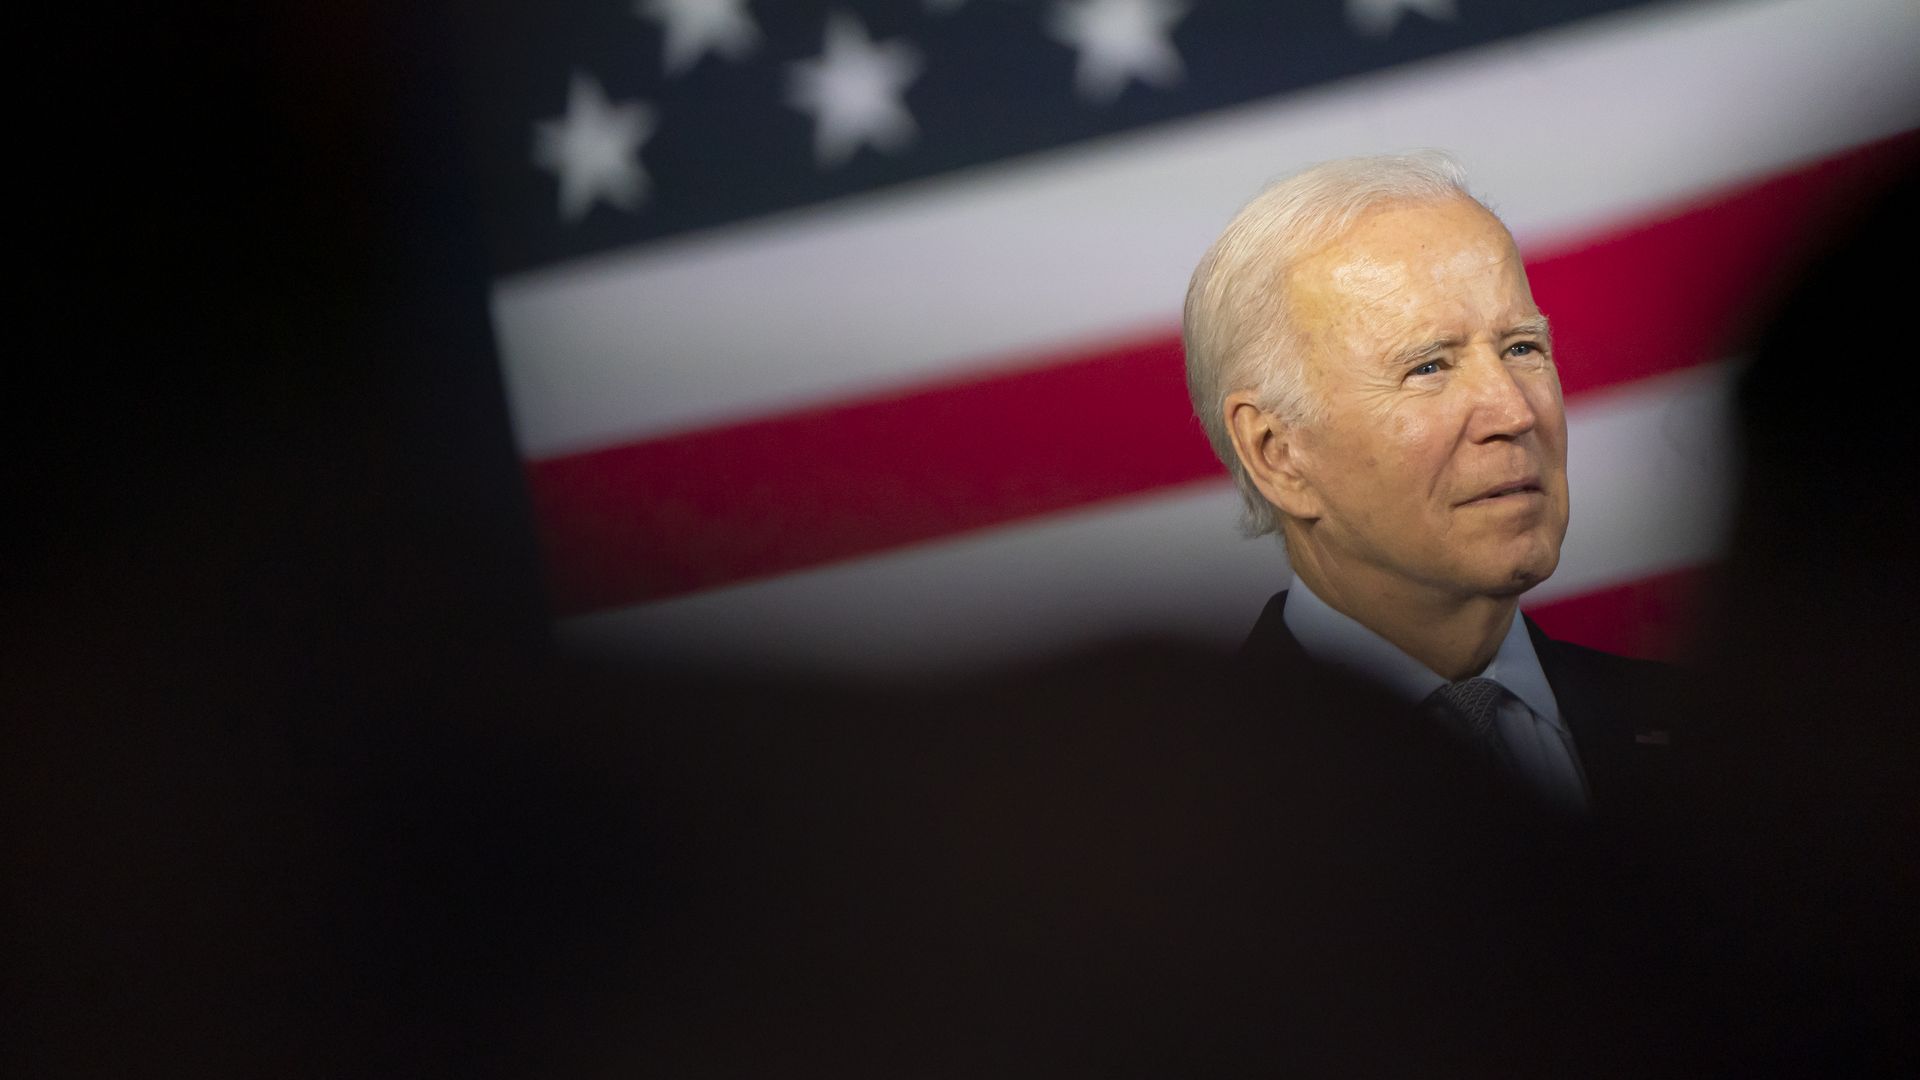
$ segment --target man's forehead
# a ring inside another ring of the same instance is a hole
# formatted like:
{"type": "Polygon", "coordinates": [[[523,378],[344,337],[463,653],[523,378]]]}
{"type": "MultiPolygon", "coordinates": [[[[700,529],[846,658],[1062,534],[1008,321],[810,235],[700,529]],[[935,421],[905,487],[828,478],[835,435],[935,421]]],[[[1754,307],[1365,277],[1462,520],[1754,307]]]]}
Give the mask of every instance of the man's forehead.
{"type": "Polygon", "coordinates": [[[1446,202],[1387,206],[1368,212],[1341,233],[1297,260],[1292,271],[1297,284],[1310,284],[1316,279],[1343,290],[1363,291],[1398,285],[1412,276],[1438,277],[1479,273],[1498,268],[1518,257],[1515,247],[1504,226],[1491,213],[1467,199],[1446,202]]]}
{"type": "Polygon", "coordinates": [[[1525,293],[1525,270],[1510,236],[1496,218],[1476,204],[1463,200],[1459,203],[1388,208],[1368,215],[1334,240],[1293,263],[1286,275],[1286,288],[1296,296],[1320,303],[1392,308],[1405,301],[1429,302],[1436,297],[1490,283],[1516,283],[1525,293]]]}

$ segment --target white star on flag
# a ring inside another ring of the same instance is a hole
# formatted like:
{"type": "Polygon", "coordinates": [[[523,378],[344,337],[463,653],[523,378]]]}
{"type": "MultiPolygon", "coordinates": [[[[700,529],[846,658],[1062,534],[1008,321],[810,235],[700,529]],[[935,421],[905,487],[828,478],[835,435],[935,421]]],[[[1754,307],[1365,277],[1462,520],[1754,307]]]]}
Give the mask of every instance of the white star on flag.
{"type": "Polygon", "coordinates": [[[844,163],[864,144],[885,152],[898,152],[913,141],[918,129],[900,98],[906,87],[919,76],[922,64],[917,50],[899,40],[873,43],[856,17],[836,10],[828,20],[822,57],[792,64],[787,99],[790,105],[815,116],[815,156],[820,168],[832,168],[844,163]]]}
{"type": "Polygon", "coordinates": [[[1170,28],[1186,14],[1185,5],[1177,0],[1069,0],[1054,7],[1049,20],[1053,37],[1080,51],[1075,74],[1076,88],[1083,97],[1103,103],[1115,100],[1131,79],[1163,88],[1179,82],[1183,75],[1182,61],[1169,40],[1170,28]]]}
{"type": "Polygon", "coordinates": [[[633,8],[637,15],[659,22],[665,27],[664,69],[670,77],[684,74],[709,53],[717,53],[730,60],[739,61],[749,55],[762,39],[759,28],[745,9],[747,0],[637,0],[633,8]]]}
{"type": "Polygon", "coordinates": [[[1457,0],[1346,0],[1347,21],[1359,32],[1371,36],[1386,36],[1394,30],[1407,10],[1417,10],[1432,21],[1449,21],[1457,19],[1457,0]]]}
{"type": "Polygon", "coordinates": [[[536,123],[534,162],[558,175],[560,216],[570,224],[584,216],[597,199],[631,212],[645,197],[649,180],[639,161],[637,152],[657,127],[654,109],[640,100],[611,105],[597,79],[576,71],[572,77],[565,117],[536,123]]]}

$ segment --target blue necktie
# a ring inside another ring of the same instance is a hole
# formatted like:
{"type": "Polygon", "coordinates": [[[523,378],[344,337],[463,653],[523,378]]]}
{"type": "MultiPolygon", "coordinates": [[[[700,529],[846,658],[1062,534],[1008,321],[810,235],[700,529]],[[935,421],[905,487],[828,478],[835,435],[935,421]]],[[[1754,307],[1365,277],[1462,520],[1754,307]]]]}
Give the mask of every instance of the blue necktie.
{"type": "Polygon", "coordinates": [[[1474,677],[1441,687],[1426,698],[1425,707],[1438,717],[1444,727],[1453,732],[1502,772],[1517,779],[1513,756],[1502,737],[1496,720],[1500,706],[1512,696],[1497,680],[1481,677],[1474,677]]]}
{"type": "Polygon", "coordinates": [[[1477,676],[1438,689],[1425,700],[1426,710],[1476,752],[1494,772],[1524,788],[1543,803],[1580,818],[1590,813],[1577,759],[1560,731],[1547,723],[1496,680],[1477,676]],[[1502,711],[1511,707],[1515,715],[1503,722],[1502,711]],[[1526,746],[1511,745],[1509,738],[1524,739],[1526,746]]]}

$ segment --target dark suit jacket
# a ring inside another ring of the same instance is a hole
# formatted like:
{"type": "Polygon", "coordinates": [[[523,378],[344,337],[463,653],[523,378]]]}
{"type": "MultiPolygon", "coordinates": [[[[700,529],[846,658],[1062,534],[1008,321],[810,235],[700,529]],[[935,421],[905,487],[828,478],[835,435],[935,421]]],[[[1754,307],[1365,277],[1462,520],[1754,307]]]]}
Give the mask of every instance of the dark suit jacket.
{"type": "MultiPolygon", "coordinates": [[[[1665,664],[1619,656],[1550,637],[1529,618],[1525,623],[1544,673],[1576,745],[1596,816],[1611,818],[1652,807],[1667,798],[1671,788],[1672,718],[1679,688],[1671,668],[1665,664]]],[[[1342,678],[1312,660],[1288,630],[1283,615],[1287,593],[1283,590],[1270,599],[1241,650],[1241,659],[1261,682],[1279,680],[1313,687],[1318,700],[1341,693],[1342,678]]]]}

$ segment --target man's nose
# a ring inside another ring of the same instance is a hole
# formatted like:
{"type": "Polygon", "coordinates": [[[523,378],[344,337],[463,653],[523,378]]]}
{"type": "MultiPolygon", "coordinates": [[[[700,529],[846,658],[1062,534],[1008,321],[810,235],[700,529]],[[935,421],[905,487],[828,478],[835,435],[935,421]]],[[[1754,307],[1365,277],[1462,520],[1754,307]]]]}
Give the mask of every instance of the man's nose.
{"type": "Polygon", "coordinates": [[[1532,430],[1538,421],[1522,380],[1525,376],[1511,367],[1500,352],[1488,350],[1475,357],[1475,362],[1468,365],[1470,371],[1469,386],[1472,397],[1472,411],[1469,421],[1471,434],[1476,442],[1499,438],[1515,438],[1532,430]]]}

